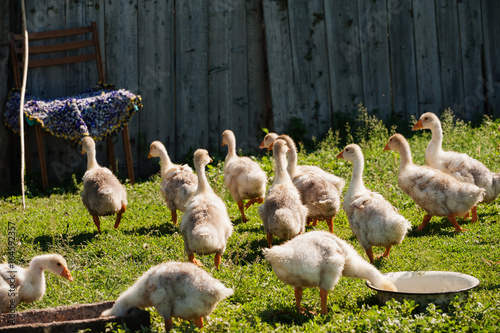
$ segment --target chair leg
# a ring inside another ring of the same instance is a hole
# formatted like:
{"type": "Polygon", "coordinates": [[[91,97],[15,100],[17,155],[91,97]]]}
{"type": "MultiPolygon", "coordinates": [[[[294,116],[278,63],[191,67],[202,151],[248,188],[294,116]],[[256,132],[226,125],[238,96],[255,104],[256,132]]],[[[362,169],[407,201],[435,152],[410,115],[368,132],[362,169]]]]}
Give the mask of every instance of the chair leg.
{"type": "Polygon", "coordinates": [[[43,189],[45,190],[49,187],[48,182],[47,168],[46,164],[44,148],[43,141],[42,130],[40,125],[35,125],[35,129],[37,145],[39,157],[40,167],[41,171],[42,183],[43,189]]]}
{"type": "Polygon", "coordinates": [[[107,139],[107,149],[108,161],[110,165],[112,171],[116,176],[117,170],[116,161],[114,151],[114,145],[111,136],[108,136],[107,139]]]}
{"type": "Polygon", "coordinates": [[[132,183],[132,186],[135,182],[134,172],[133,167],[131,150],[129,134],[128,127],[128,125],[125,125],[122,131],[123,141],[123,142],[125,153],[127,167],[128,177],[131,185],[132,183]]]}

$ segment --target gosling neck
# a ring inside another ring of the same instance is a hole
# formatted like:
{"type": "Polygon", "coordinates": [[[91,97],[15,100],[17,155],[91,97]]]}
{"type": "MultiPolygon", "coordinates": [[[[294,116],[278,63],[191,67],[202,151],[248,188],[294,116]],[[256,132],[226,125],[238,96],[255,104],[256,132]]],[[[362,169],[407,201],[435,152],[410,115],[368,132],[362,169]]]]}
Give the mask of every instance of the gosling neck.
{"type": "Polygon", "coordinates": [[[407,141],[405,141],[401,143],[401,147],[399,151],[401,160],[400,165],[400,170],[401,170],[413,164],[412,160],[411,151],[410,147],[407,141]]]}
{"type": "Polygon", "coordinates": [[[168,169],[170,169],[172,165],[172,163],[167,152],[165,148],[161,148],[163,149],[160,149],[159,153],[161,161],[161,174],[164,175],[168,169]]]}
{"type": "Polygon", "coordinates": [[[198,185],[197,189],[196,194],[211,192],[213,192],[208,182],[208,180],[206,176],[205,167],[207,165],[200,162],[195,165],[195,169],[197,174],[198,180],[198,185]]]}
{"type": "Polygon", "coordinates": [[[27,285],[31,286],[30,291],[23,295],[23,301],[28,302],[37,300],[42,297],[45,291],[45,280],[43,264],[41,261],[41,258],[34,258],[31,262],[28,269],[26,271],[26,278],[24,282],[27,285]]]}
{"type": "Polygon", "coordinates": [[[438,125],[431,127],[432,136],[431,140],[427,146],[425,156],[426,164],[428,164],[429,160],[432,156],[437,157],[440,153],[442,151],[442,147],[443,135],[442,128],[440,124],[436,124],[438,125]]]}
{"type": "Polygon", "coordinates": [[[357,158],[356,159],[352,161],[353,165],[353,169],[351,179],[351,181],[349,185],[348,192],[352,195],[360,190],[364,190],[365,188],[363,180],[364,160],[364,158],[362,154],[361,156],[357,156],[357,158]]]}
{"type": "Polygon", "coordinates": [[[294,178],[297,172],[297,154],[296,147],[293,141],[291,140],[286,140],[289,147],[289,151],[287,153],[288,162],[287,163],[287,170],[290,177],[294,178]]]}
{"type": "Polygon", "coordinates": [[[235,138],[231,137],[229,137],[226,143],[228,147],[228,152],[226,156],[225,161],[226,164],[232,159],[236,157],[237,157],[236,152],[236,145],[235,138]]]}
{"type": "Polygon", "coordinates": [[[290,183],[291,181],[290,175],[286,169],[286,165],[287,163],[286,158],[284,153],[276,155],[275,158],[275,179],[273,183],[274,184],[279,184],[290,183]]]}
{"type": "Polygon", "coordinates": [[[91,149],[90,149],[86,152],[87,156],[87,170],[91,170],[99,167],[99,165],[96,159],[96,152],[95,147],[91,149]]]}

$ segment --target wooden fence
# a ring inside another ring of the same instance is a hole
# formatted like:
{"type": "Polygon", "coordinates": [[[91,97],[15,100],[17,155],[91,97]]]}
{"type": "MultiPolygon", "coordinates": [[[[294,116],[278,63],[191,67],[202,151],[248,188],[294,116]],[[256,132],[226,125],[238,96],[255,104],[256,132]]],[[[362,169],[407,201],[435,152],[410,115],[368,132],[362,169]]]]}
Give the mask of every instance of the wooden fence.
{"type": "MultiPolygon", "coordinates": [[[[142,95],[144,108],[131,119],[130,132],[136,176],[145,176],[159,170],[157,161],[148,161],[149,144],[154,140],[162,140],[174,161],[182,162],[198,147],[206,148],[212,153],[226,151],[220,147],[222,131],[229,128],[235,132],[239,148],[247,152],[256,152],[265,127],[285,133],[295,118],[304,125],[307,137],[320,137],[335,124],[338,112],[352,113],[360,102],[381,118],[398,117],[404,120],[427,111],[438,112],[449,106],[462,118],[469,119],[480,113],[499,115],[500,95],[497,90],[500,83],[500,2],[493,0],[183,0],[50,0],[44,1],[26,0],[29,32],[86,25],[95,20],[99,29],[107,81],[142,95]]],[[[45,96],[65,95],[78,92],[95,83],[95,70],[90,66],[52,68],[49,73],[35,70],[30,71],[28,90],[35,94],[45,96]]],[[[74,151],[62,140],[53,137],[46,141],[49,175],[54,181],[85,170],[85,157],[74,151]]],[[[18,0],[0,2],[0,18],[5,18],[0,25],[0,73],[7,78],[9,71],[7,35],[9,30],[20,31],[20,17],[18,0]]],[[[0,158],[0,172],[8,177],[17,173],[18,139],[0,125],[0,152],[7,158],[0,158]]],[[[122,175],[125,167],[121,139],[116,135],[116,151],[122,175]]],[[[0,114],[3,109],[8,86],[3,81],[0,85],[0,114]]],[[[106,158],[103,144],[97,157],[102,161],[106,158]]],[[[28,144],[36,146],[29,134],[28,144]]]]}

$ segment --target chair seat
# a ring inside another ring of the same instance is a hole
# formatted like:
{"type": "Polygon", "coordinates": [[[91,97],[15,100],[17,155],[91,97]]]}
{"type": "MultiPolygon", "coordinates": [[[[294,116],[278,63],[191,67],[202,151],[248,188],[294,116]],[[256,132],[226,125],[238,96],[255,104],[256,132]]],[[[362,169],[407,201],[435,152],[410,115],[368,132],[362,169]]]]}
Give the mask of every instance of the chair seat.
{"type": "MultiPolygon", "coordinates": [[[[59,98],[45,99],[39,99],[34,96],[26,95],[26,101],[24,107],[24,115],[29,125],[39,124],[46,131],[56,136],[70,141],[76,147],[84,136],[88,135],[97,141],[102,140],[111,134],[120,131],[130,120],[131,116],[142,108],[141,95],[136,95],[125,89],[114,90],[110,89],[110,85],[99,85],[78,95],[59,98]]],[[[4,115],[4,120],[7,126],[17,133],[20,131],[19,118],[20,90],[12,90],[9,94],[4,115]]]]}

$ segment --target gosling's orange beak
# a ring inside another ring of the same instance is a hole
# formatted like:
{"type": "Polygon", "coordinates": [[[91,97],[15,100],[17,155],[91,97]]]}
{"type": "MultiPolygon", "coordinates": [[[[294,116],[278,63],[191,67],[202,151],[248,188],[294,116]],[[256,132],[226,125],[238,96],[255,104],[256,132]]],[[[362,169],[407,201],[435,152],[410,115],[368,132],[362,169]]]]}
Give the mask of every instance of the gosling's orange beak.
{"type": "Polygon", "coordinates": [[[211,159],[210,157],[210,163],[214,162],[213,161],[212,157],[211,159]]]}
{"type": "Polygon", "coordinates": [[[336,157],[337,158],[343,158],[343,152],[345,151],[341,151],[336,157]]]}
{"type": "Polygon", "coordinates": [[[424,128],[423,127],[423,125],[421,120],[420,118],[414,126],[413,125],[412,131],[416,130],[424,128]]]}
{"type": "Polygon", "coordinates": [[[148,159],[152,157],[151,153],[148,154],[148,159]]]}
{"type": "Polygon", "coordinates": [[[266,147],[264,141],[265,140],[263,140],[260,145],[259,148],[261,149],[265,149],[266,147]]]}
{"type": "Polygon", "coordinates": [[[383,150],[386,151],[386,150],[390,150],[389,146],[387,145],[389,144],[386,144],[383,150]]]}
{"type": "Polygon", "coordinates": [[[69,271],[66,267],[64,267],[62,273],[60,275],[65,278],[72,282],[73,281],[73,277],[72,277],[70,272],[69,271]]]}
{"type": "Polygon", "coordinates": [[[268,150],[272,150],[274,145],[274,142],[270,144],[268,148],[268,150]]]}

